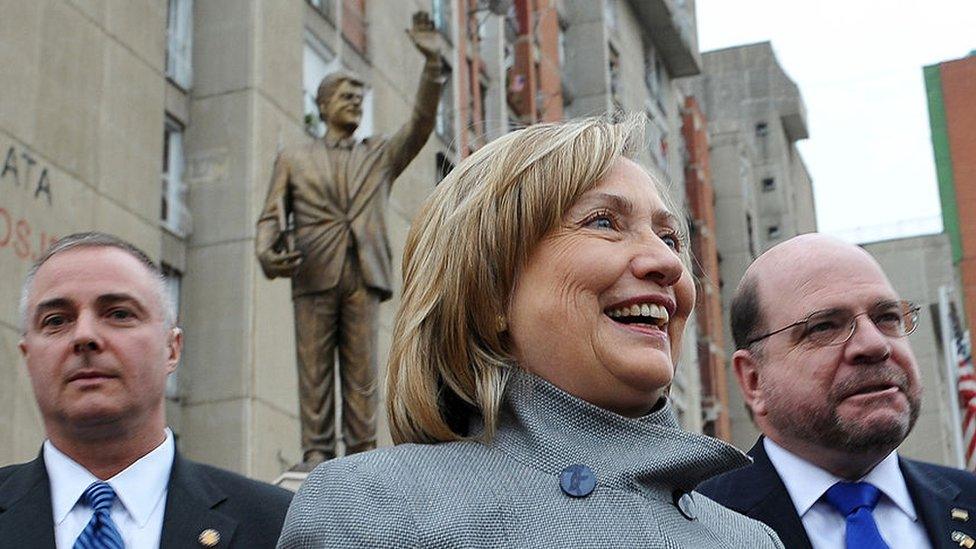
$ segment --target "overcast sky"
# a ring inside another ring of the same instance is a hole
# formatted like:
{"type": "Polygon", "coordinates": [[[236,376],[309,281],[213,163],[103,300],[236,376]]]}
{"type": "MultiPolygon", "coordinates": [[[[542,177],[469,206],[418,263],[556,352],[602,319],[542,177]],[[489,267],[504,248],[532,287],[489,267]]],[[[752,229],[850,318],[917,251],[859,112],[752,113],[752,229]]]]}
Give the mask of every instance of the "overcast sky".
{"type": "Polygon", "coordinates": [[[817,0],[696,0],[700,51],[769,40],[784,70],[797,82],[806,105],[810,138],[798,144],[813,179],[819,229],[857,242],[941,231],[942,227],[922,66],[963,57],[976,48],[976,0],[817,0]]]}

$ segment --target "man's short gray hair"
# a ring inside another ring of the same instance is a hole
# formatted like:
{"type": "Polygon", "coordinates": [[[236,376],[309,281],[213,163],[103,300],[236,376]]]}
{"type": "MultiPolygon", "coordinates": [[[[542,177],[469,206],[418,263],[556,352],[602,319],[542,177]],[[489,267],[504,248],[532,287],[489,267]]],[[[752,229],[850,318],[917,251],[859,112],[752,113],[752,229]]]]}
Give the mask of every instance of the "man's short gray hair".
{"type": "Polygon", "coordinates": [[[106,247],[120,249],[136,259],[147,269],[154,279],[154,287],[162,310],[162,314],[166,327],[176,327],[176,313],[174,304],[170,294],[165,276],[159,266],[142,250],[129,242],[110,234],[99,232],[83,232],[69,235],[58,240],[47,249],[38,260],[33,263],[26,276],[22,286],[19,307],[22,333],[26,333],[29,322],[28,302],[36,275],[41,266],[54,256],[60,253],[73,249],[106,247]]]}

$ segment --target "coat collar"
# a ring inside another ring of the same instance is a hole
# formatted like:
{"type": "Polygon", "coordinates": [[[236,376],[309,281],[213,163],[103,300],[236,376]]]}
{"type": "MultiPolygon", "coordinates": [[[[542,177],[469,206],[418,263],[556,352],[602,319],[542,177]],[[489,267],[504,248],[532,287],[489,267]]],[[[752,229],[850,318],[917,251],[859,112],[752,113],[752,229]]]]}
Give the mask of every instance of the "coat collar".
{"type": "MultiPolygon", "coordinates": [[[[213,529],[220,534],[219,548],[227,548],[237,527],[237,520],[217,510],[229,497],[207,476],[204,466],[185,460],[176,452],[171,470],[160,545],[161,549],[177,549],[199,546],[199,536],[204,530],[213,529]]],[[[20,467],[0,485],[0,545],[28,549],[51,549],[55,548],[53,516],[49,482],[43,458],[39,458],[20,467]]]]}
{"type": "Polygon", "coordinates": [[[168,487],[168,492],[160,545],[160,549],[172,549],[199,546],[199,536],[206,530],[215,530],[220,535],[220,543],[214,547],[220,548],[227,547],[237,526],[237,521],[216,509],[229,498],[218,486],[211,481],[201,465],[185,460],[177,452],[175,456],[168,487]]]}
{"type": "Polygon", "coordinates": [[[900,458],[899,463],[917,511],[934,548],[960,547],[959,543],[952,541],[951,536],[954,531],[960,531],[976,539],[976,526],[972,525],[976,517],[976,509],[972,505],[972,501],[960,501],[961,488],[947,479],[935,473],[931,467],[909,459],[900,458]],[[951,517],[953,508],[960,508],[970,513],[971,517],[965,522],[954,521],[951,517]]]}
{"type": "Polygon", "coordinates": [[[747,464],[749,459],[735,448],[716,439],[682,430],[678,424],[669,402],[647,415],[637,419],[627,418],[588,403],[561,390],[540,378],[516,369],[510,378],[498,430],[491,445],[515,459],[551,474],[557,474],[570,465],[584,464],[594,472],[600,484],[635,489],[671,500],[673,490],[690,491],[704,479],[747,464]]]}
{"type": "MultiPolygon", "coordinates": [[[[736,498],[728,504],[733,509],[765,523],[775,530],[786,547],[809,549],[811,544],[786,488],[768,457],[763,444],[762,436],[748,453],[754,459],[753,465],[731,474],[729,479],[722,484],[726,487],[735,487],[736,498]]],[[[962,492],[959,486],[934,473],[930,466],[900,457],[899,463],[917,512],[932,543],[935,548],[959,547],[951,541],[951,532],[958,530],[975,537],[971,518],[969,523],[954,522],[951,518],[951,510],[958,506],[971,512],[976,520],[976,510],[957,500],[962,492]]],[[[730,494],[722,493],[720,499],[729,499],[730,494]]]]}
{"type": "Polygon", "coordinates": [[[341,139],[336,136],[327,133],[323,138],[325,146],[328,148],[335,148],[352,149],[356,142],[355,136],[351,136],[341,139]]]}
{"type": "Polygon", "coordinates": [[[16,471],[0,485],[0,545],[30,549],[53,549],[55,545],[53,515],[48,477],[42,456],[38,456],[35,460],[18,467],[16,471]]]}
{"type": "Polygon", "coordinates": [[[753,459],[753,466],[733,474],[741,474],[741,483],[737,487],[737,492],[741,494],[740,503],[733,506],[734,509],[767,524],[775,530],[786,547],[808,549],[812,547],[801,520],[785,486],[768,456],[763,443],[764,437],[761,436],[747,454],[753,459]]]}

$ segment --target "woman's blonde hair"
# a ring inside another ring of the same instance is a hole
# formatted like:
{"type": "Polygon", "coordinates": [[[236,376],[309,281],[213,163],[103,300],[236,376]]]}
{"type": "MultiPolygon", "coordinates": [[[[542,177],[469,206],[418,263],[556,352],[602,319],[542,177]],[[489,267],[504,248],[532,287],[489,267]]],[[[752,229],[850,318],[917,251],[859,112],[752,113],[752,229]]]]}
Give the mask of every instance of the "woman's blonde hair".
{"type": "MultiPolygon", "coordinates": [[[[466,437],[469,419],[478,414],[483,419],[485,440],[493,436],[509,371],[513,366],[503,321],[518,271],[539,241],[558,225],[566,210],[606,175],[617,158],[630,156],[643,141],[644,116],[630,114],[617,124],[605,118],[590,118],[555,124],[538,124],[501,136],[464,160],[436,188],[413,223],[407,238],[403,261],[403,291],[394,326],[387,380],[387,411],[394,443],[452,441],[466,437]]],[[[655,182],[662,200],[682,220],[662,186],[655,182]]]]}

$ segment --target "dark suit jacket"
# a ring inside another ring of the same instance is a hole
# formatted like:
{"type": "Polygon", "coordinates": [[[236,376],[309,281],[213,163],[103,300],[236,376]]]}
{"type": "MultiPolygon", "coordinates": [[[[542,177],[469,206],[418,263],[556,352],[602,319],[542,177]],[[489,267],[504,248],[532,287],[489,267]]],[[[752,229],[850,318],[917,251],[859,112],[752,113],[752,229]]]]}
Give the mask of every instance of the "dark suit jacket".
{"type": "MultiPolygon", "coordinates": [[[[773,528],[788,549],[810,549],[810,541],[782,480],[768,457],[761,438],[748,453],[755,460],[752,464],[715,477],[699,485],[697,491],[725,506],[762,522],[773,528]]],[[[960,531],[976,539],[976,474],[899,457],[900,466],[915,507],[934,548],[958,548],[959,544],[951,541],[952,532],[960,531]],[[952,520],[950,513],[955,507],[969,512],[969,521],[952,520]]]]}
{"type": "MultiPolygon", "coordinates": [[[[275,547],[292,496],[291,492],[243,477],[233,473],[184,459],[176,452],[169,482],[160,546],[165,549],[201,547],[197,537],[206,529],[216,530],[220,534],[219,548],[244,547],[275,547]]],[[[50,487],[43,457],[39,457],[31,462],[0,468],[0,546],[28,549],[54,549],[55,543],[50,487]]]]}

